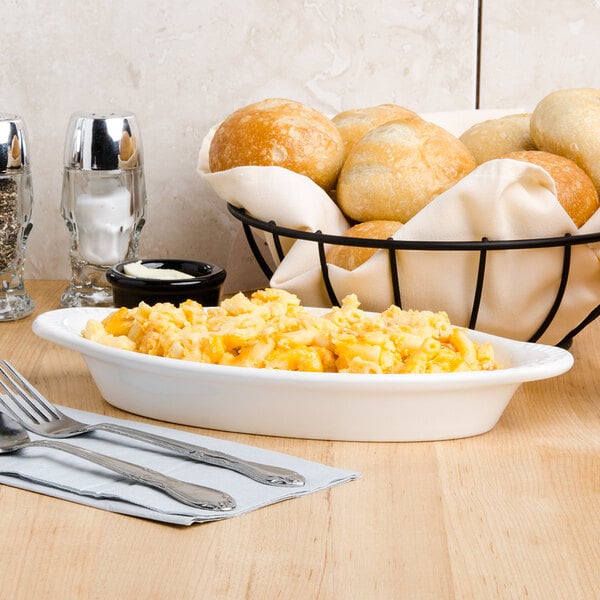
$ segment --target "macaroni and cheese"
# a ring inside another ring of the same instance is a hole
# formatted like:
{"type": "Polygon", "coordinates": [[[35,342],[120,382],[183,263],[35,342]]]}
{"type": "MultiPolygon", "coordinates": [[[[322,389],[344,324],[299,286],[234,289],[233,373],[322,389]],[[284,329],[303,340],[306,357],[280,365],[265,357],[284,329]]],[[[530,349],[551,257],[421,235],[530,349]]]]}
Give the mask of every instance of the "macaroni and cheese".
{"type": "Polygon", "coordinates": [[[318,313],[302,306],[296,296],[283,290],[267,288],[247,296],[241,293],[222,301],[218,307],[206,308],[191,299],[180,304],[158,303],[151,306],[143,302],[133,309],[121,308],[109,314],[103,321],[89,320],[83,333],[85,338],[110,346],[147,354],[214,364],[303,371],[358,373],[428,373],[498,369],[491,344],[478,344],[470,339],[464,329],[453,326],[445,312],[403,310],[393,305],[381,313],[368,313],[362,310],[356,295],[346,296],[340,306],[318,313]]]}

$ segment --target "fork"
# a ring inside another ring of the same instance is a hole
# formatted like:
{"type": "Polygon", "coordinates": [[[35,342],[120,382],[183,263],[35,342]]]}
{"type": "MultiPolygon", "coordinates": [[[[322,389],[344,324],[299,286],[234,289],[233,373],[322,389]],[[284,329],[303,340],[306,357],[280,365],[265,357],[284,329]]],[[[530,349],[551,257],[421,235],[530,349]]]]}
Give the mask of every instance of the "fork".
{"type": "Polygon", "coordinates": [[[0,386],[9,396],[0,396],[0,406],[29,430],[42,436],[52,438],[63,438],[75,436],[98,430],[105,431],[158,446],[204,464],[225,468],[239,473],[263,484],[275,486],[301,487],[306,483],[304,477],[294,471],[279,467],[244,460],[228,454],[128,427],[111,423],[88,424],[75,420],[62,412],[42,395],[37,389],[6,360],[1,360],[0,365],[0,373],[4,379],[0,379],[0,386]]]}

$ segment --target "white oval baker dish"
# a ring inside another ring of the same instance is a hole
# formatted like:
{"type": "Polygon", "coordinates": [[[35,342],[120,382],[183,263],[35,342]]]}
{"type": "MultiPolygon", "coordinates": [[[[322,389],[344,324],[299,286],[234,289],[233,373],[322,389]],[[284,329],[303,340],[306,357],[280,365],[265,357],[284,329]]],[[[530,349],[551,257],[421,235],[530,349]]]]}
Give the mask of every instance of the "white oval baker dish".
{"type": "Polygon", "coordinates": [[[60,309],[42,313],[33,321],[33,330],[39,337],[81,353],[104,399],[116,407],[132,413],[164,421],[218,430],[277,436],[354,441],[428,441],[469,437],[487,432],[495,426],[521,383],[550,378],[565,373],[573,364],[573,355],[561,348],[511,340],[469,330],[471,340],[492,342],[501,369],[495,371],[463,372],[439,374],[409,374],[389,375],[300,372],[214,365],[147,355],[105,346],[82,337],[81,333],[88,319],[100,320],[115,309],[86,307],[60,309]]]}

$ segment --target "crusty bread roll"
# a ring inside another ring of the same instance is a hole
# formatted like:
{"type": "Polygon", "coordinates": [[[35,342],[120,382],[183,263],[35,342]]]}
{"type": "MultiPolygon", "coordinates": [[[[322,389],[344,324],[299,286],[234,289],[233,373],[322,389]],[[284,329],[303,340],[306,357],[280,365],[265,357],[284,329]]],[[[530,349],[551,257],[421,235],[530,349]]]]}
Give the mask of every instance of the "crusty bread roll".
{"type": "Polygon", "coordinates": [[[388,220],[406,222],[434,198],[452,186],[477,166],[475,159],[460,140],[441,127],[429,122],[413,120],[409,121],[392,121],[373,129],[357,142],[345,162],[338,180],[337,191],[337,202],[343,212],[351,219],[358,222],[377,220],[388,220]]]}
{"type": "Polygon", "coordinates": [[[573,160],[590,176],[600,194],[600,90],[589,88],[572,88],[555,91],[544,97],[536,106],[531,116],[531,136],[539,149],[564,156],[573,160]]]}
{"type": "Polygon", "coordinates": [[[530,113],[510,115],[477,123],[464,132],[459,138],[468,148],[479,164],[500,157],[509,152],[525,150],[535,150],[536,148],[530,134],[530,113]]]}
{"type": "MultiPolygon", "coordinates": [[[[338,266],[347,270],[353,270],[365,262],[377,252],[377,248],[333,245],[329,249],[326,255],[326,259],[328,263],[338,266]]],[[[392,236],[403,224],[398,221],[369,221],[357,224],[348,229],[342,236],[349,237],[373,239],[386,239],[392,236]]]]}
{"type": "Polygon", "coordinates": [[[558,200],[577,226],[581,227],[598,208],[599,204],[599,197],[591,178],[573,161],[565,157],[543,151],[519,151],[507,153],[504,157],[536,164],[545,169],[555,182],[558,200]]]}
{"type": "Polygon", "coordinates": [[[216,130],[209,149],[209,166],[212,173],[240,166],[280,166],[309,177],[326,191],[333,190],[344,159],[344,148],[340,132],[330,119],[320,112],[299,102],[285,99],[271,98],[240,108],[226,118],[216,130]]]}
{"type": "Polygon", "coordinates": [[[378,126],[393,120],[421,120],[421,117],[413,111],[396,104],[384,104],[376,106],[349,110],[339,113],[332,118],[332,120],[339,130],[343,140],[345,149],[345,159],[352,148],[366,133],[378,126]]]}

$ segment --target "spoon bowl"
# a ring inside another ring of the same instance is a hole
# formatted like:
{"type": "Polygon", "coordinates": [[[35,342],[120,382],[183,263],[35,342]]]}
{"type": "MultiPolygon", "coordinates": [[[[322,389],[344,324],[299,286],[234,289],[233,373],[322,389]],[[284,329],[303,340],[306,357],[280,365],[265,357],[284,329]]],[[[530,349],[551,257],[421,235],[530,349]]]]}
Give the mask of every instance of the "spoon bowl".
{"type": "Polygon", "coordinates": [[[3,413],[0,413],[0,454],[14,452],[25,447],[30,443],[30,439],[25,429],[14,420],[3,413]]]}

